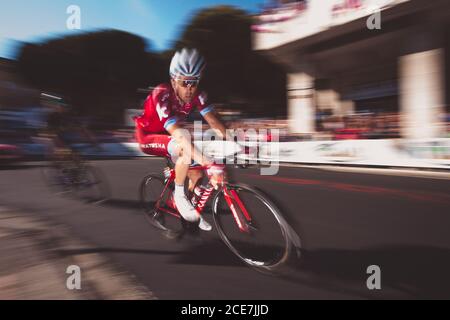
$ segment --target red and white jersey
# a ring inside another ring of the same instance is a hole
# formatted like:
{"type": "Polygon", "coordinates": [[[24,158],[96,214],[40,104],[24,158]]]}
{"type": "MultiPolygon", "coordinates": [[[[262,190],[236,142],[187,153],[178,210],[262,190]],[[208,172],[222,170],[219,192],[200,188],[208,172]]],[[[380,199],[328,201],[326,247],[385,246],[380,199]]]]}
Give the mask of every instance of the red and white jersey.
{"type": "Polygon", "coordinates": [[[198,109],[202,116],[204,116],[213,110],[213,106],[207,104],[207,95],[203,92],[195,96],[190,103],[185,104],[181,104],[172,87],[167,84],[161,84],[153,90],[151,94],[147,98],[144,104],[144,113],[140,117],[136,118],[136,125],[146,133],[167,133],[167,130],[173,125],[181,122],[185,120],[194,108],[198,109]]]}

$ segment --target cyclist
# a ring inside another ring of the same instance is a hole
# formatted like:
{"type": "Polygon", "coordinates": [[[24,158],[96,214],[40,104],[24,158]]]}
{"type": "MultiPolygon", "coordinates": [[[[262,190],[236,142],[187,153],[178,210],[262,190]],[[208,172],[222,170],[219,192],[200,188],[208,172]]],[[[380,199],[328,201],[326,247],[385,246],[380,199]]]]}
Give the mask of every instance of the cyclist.
{"type": "Polygon", "coordinates": [[[188,171],[192,161],[203,166],[213,166],[213,161],[201,153],[192,143],[189,135],[183,128],[183,123],[195,107],[211,127],[222,137],[226,137],[226,129],[214,112],[213,106],[208,104],[206,93],[197,91],[205,66],[204,58],[199,54],[197,50],[184,48],[173,56],[170,67],[171,84],[162,84],[156,87],[146,100],[144,104],[144,114],[135,119],[136,123],[136,136],[142,151],[147,154],[171,158],[175,165],[176,176],[174,198],[175,204],[182,217],[188,222],[199,222],[200,230],[211,231],[213,227],[200,216],[186,196],[184,188],[186,177],[189,177],[189,190],[192,191],[203,174],[199,171],[188,171]]]}
{"type": "Polygon", "coordinates": [[[101,149],[98,142],[94,136],[81,122],[77,121],[72,112],[70,105],[65,102],[62,98],[45,94],[41,94],[41,101],[44,107],[48,108],[49,112],[47,118],[47,125],[42,135],[45,136],[51,140],[50,157],[54,160],[66,160],[71,159],[77,161],[78,160],[78,154],[71,144],[82,141],[94,146],[97,151],[101,149]]]}

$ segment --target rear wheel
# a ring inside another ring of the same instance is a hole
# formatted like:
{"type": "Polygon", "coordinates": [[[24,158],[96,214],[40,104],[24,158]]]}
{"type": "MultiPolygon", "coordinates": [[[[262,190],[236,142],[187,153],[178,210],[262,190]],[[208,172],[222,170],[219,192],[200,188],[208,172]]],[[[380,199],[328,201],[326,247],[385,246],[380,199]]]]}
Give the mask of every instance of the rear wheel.
{"type": "Polygon", "coordinates": [[[102,174],[98,169],[91,166],[81,165],[76,170],[74,173],[74,188],[78,197],[83,200],[90,203],[98,203],[106,201],[109,197],[109,192],[107,184],[105,179],[102,174]]]}
{"type": "Polygon", "coordinates": [[[183,227],[180,219],[162,210],[166,210],[174,213],[177,211],[172,207],[170,205],[173,192],[171,186],[164,194],[161,198],[165,187],[165,182],[163,176],[158,174],[150,174],[143,179],[141,183],[139,193],[141,205],[144,211],[145,217],[150,224],[159,230],[164,232],[166,237],[173,238],[178,237],[183,232],[183,227]]]}
{"type": "Polygon", "coordinates": [[[60,194],[61,193],[66,193],[72,191],[72,182],[69,175],[66,174],[66,169],[62,165],[56,164],[50,164],[49,166],[43,167],[41,173],[47,187],[54,193],[60,194]]]}
{"type": "Polygon", "coordinates": [[[218,193],[213,201],[213,213],[216,226],[220,236],[227,246],[244,262],[248,265],[261,271],[275,271],[286,265],[294,251],[299,252],[300,246],[300,242],[298,237],[283,217],[278,209],[273,203],[268,200],[266,196],[259,191],[249,186],[243,185],[230,185],[226,187],[230,192],[232,205],[235,209],[241,224],[248,230],[245,232],[240,229],[231,209],[225,198],[224,190],[218,193]],[[251,221],[248,221],[245,217],[245,209],[251,217],[251,221]],[[241,203],[234,197],[233,192],[237,195],[241,203]],[[242,209],[241,205],[246,208],[242,209]]]}

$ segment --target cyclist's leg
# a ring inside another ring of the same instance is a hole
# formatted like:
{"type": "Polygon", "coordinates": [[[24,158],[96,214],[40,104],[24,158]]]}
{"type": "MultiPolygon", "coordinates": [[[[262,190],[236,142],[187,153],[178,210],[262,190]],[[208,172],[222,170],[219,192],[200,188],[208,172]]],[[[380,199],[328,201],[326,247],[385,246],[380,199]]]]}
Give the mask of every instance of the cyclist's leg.
{"type": "Polygon", "coordinates": [[[184,185],[187,175],[188,177],[189,168],[191,164],[191,160],[188,153],[184,152],[177,144],[174,139],[171,139],[168,146],[168,152],[172,160],[175,164],[175,176],[176,174],[175,181],[176,185],[184,185]]]}
{"type": "Polygon", "coordinates": [[[158,135],[152,134],[146,136],[142,135],[138,135],[141,150],[145,153],[152,155],[170,158],[175,164],[175,172],[176,176],[174,198],[177,209],[186,221],[195,222],[200,221],[200,228],[205,231],[209,231],[213,228],[203,220],[187,198],[184,191],[184,183],[188,174],[192,159],[189,158],[188,153],[184,153],[182,149],[178,146],[173,138],[168,135],[158,135]]]}
{"type": "Polygon", "coordinates": [[[202,180],[203,176],[203,172],[200,170],[191,170],[188,172],[189,184],[189,191],[194,191],[194,189],[197,185],[201,178],[202,180]]]}
{"type": "MultiPolygon", "coordinates": [[[[170,135],[152,134],[147,135],[139,135],[139,141],[141,150],[145,153],[151,155],[170,158],[175,165],[175,176],[176,174],[175,184],[184,188],[184,184],[189,170],[190,162],[187,154],[182,152],[181,148],[177,145],[174,139],[170,135]]],[[[190,211],[194,208],[188,208],[185,210],[182,208],[189,206],[187,205],[180,206],[180,211],[190,211]]],[[[181,191],[177,192],[181,194],[181,191]]]]}
{"type": "Polygon", "coordinates": [[[190,167],[195,164],[189,156],[188,154],[183,153],[183,150],[177,145],[176,141],[172,138],[168,145],[168,153],[175,164],[176,179],[175,183],[179,185],[184,185],[187,176],[189,179],[189,191],[193,191],[198,182],[203,176],[202,171],[198,170],[189,170],[190,167]]]}
{"type": "Polygon", "coordinates": [[[51,139],[51,146],[50,153],[47,155],[48,159],[56,169],[61,170],[61,173],[65,173],[62,171],[66,170],[70,157],[70,151],[69,151],[59,133],[54,133],[50,135],[51,139]]]}
{"type": "Polygon", "coordinates": [[[170,157],[170,154],[168,152],[168,145],[171,139],[171,137],[167,135],[157,134],[150,134],[146,135],[139,136],[139,144],[141,151],[147,154],[159,157],[170,157]]]}
{"type": "Polygon", "coordinates": [[[171,156],[172,161],[176,164],[175,169],[176,178],[175,202],[177,207],[185,220],[193,222],[199,221],[198,227],[202,230],[207,231],[211,231],[212,227],[197,211],[186,197],[184,189],[184,183],[187,176],[189,179],[189,190],[192,191],[200,179],[203,175],[202,171],[193,170],[189,170],[190,166],[195,164],[188,154],[183,152],[183,151],[176,143],[173,138],[169,143],[168,148],[168,152],[171,156]]]}

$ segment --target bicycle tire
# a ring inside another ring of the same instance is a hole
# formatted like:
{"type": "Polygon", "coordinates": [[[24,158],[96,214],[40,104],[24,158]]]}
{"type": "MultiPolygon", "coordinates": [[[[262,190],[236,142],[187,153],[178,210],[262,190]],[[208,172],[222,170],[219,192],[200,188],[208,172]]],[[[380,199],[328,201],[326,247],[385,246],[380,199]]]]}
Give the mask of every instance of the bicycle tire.
{"type": "Polygon", "coordinates": [[[146,220],[154,227],[160,231],[162,231],[166,237],[174,239],[179,237],[184,232],[183,229],[182,221],[176,218],[168,217],[168,214],[160,211],[155,208],[156,200],[160,197],[165,186],[165,181],[162,175],[158,174],[149,174],[142,179],[139,189],[139,197],[142,209],[143,209],[146,220]],[[154,182],[160,185],[156,191],[153,190],[150,192],[149,185],[154,182]],[[151,201],[148,197],[149,193],[153,193],[151,196],[155,201],[151,201]],[[177,219],[174,223],[168,219],[177,219]]]}
{"type": "MultiPolygon", "coordinates": [[[[260,230],[253,228],[252,234],[246,236],[239,232],[241,238],[247,238],[236,241],[231,238],[221,219],[233,220],[235,230],[231,231],[239,231],[230,211],[230,217],[225,217],[225,211],[219,212],[219,207],[220,201],[224,201],[224,191],[223,189],[215,195],[212,204],[214,221],[220,237],[223,241],[235,255],[247,265],[260,271],[264,271],[272,273],[280,270],[287,266],[295,254],[299,258],[301,249],[300,239],[282,215],[280,210],[269,200],[267,196],[257,189],[243,184],[230,184],[227,188],[235,190],[239,193],[243,191],[251,195],[256,199],[260,201],[262,205],[266,207],[272,216],[272,229],[275,225],[281,239],[282,247],[280,251],[275,258],[263,259],[254,256],[250,256],[248,251],[242,249],[249,246],[240,241],[249,239],[260,230]]],[[[271,245],[264,249],[258,248],[259,252],[275,250],[273,249],[277,248],[271,245]]],[[[255,249],[261,244],[255,244],[255,249]]],[[[273,233],[273,229],[269,232],[273,233]]]]}
{"type": "Polygon", "coordinates": [[[47,166],[41,167],[41,175],[46,185],[52,193],[61,194],[69,193],[73,192],[73,188],[72,183],[67,175],[62,172],[65,169],[60,165],[55,164],[57,163],[52,163],[47,166]]]}
{"type": "Polygon", "coordinates": [[[100,203],[108,200],[109,196],[109,189],[107,185],[106,180],[103,175],[99,169],[89,165],[83,165],[78,168],[78,179],[82,179],[82,181],[77,181],[74,185],[77,197],[89,203],[100,203]]]}

